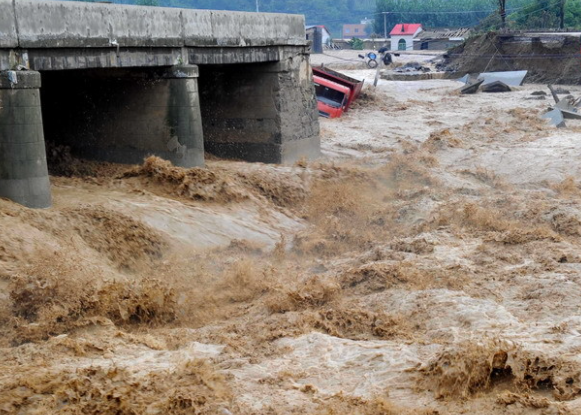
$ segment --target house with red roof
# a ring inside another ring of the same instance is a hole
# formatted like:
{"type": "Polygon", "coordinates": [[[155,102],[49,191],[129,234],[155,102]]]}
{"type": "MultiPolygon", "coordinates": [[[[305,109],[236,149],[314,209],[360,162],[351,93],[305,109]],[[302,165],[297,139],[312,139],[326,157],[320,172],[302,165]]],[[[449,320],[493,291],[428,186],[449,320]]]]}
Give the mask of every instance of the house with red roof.
{"type": "Polygon", "coordinates": [[[400,24],[396,24],[390,33],[391,41],[391,51],[400,50],[413,50],[413,44],[414,40],[423,29],[421,24],[413,24],[404,23],[400,24]]]}

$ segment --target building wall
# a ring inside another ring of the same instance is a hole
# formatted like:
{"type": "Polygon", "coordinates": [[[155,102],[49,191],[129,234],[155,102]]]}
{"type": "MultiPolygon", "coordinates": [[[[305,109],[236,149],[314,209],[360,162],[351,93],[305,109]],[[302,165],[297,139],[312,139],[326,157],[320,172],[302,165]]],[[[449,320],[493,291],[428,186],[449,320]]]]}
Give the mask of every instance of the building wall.
{"type": "Polygon", "coordinates": [[[391,38],[391,50],[393,51],[397,51],[400,39],[402,39],[406,41],[406,50],[413,50],[413,42],[414,36],[396,36],[392,35],[391,38]]]}
{"type": "MultiPolygon", "coordinates": [[[[383,39],[364,39],[363,42],[363,50],[377,50],[384,46],[390,48],[390,39],[385,40],[383,39]]],[[[333,43],[343,49],[350,49],[349,39],[333,39],[333,43]]]]}
{"type": "Polygon", "coordinates": [[[354,37],[357,38],[366,38],[368,37],[365,31],[366,26],[362,24],[347,24],[343,25],[343,38],[346,39],[350,39],[354,37]]]}

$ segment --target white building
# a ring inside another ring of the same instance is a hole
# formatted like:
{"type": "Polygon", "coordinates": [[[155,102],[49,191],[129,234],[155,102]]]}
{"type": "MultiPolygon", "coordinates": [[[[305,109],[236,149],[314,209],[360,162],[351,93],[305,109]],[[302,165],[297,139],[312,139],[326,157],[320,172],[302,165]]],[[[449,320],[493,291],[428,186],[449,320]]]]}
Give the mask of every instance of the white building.
{"type": "Polygon", "coordinates": [[[313,40],[314,28],[318,27],[322,29],[322,44],[327,44],[332,43],[331,35],[327,28],[323,25],[313,25],[309,26],[306,26],[306,34],[307,40],[313,40]]]}
{"type": "Polygon", "coordinates": [[[390,33],[391,39],[391,51],[404,50],[413,50],[413,46],[414,38],[423,30],[421,24],[396,24],[390,33]]]}

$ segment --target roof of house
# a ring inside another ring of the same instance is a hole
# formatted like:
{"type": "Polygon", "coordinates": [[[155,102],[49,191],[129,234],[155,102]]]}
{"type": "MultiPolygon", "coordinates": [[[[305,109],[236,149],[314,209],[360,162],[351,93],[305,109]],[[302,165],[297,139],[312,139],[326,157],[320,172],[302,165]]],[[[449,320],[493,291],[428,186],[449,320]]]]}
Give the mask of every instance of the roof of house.
{"type": "Polygon", "coordinates": [[[343,28],[364,28],[367,26],[364,24],[345,24],[344,23],[343,28]]]}
{"type": "Polygon", "coordinates": [[[418,30],[422,28],[422,24],[408,24],[404,23],[402,24],[396,24],[390,33],[390,35],[414,35],[418,30]]]}
{"type": "Polygon", "coordinates": [[[470,34],[471,30],[470,28],[461,28],[451,29],[442,28],[438,29],[432,29],[425,31],[418,35],[419,38],[425,39],[432,38],[430,39],[441,38],[459,38],[466,37],[470,34]]]}
{"type": "Polygon", "coordinates": [[[308,29],[314,28],[317,27],[323,28],[328,31],[328,29],[323,25],[306,25],[305,28],[308,29]]]}
{"type": "Polygon", "coordinates": [[[329,36],[331,36],[331,32],[325,27],[327,26],[321,25],[306,25],[305,28],[307,31],[310,30],[311,30],[317,27],[321,28],[325,30],[329,36]]]}

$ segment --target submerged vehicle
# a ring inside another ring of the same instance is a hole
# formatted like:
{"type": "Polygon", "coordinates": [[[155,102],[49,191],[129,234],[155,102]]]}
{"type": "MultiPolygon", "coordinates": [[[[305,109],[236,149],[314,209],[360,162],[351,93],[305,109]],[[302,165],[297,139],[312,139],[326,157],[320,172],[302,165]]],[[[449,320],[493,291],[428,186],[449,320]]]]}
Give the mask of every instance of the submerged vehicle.
{"type": "Polygon", "coordinates": [[[313,79],[315,86],[315,90],[318,103],[319,115],[328,118],[336,118],[341,116],[343,112],[347,111],[354,100],[358,97],[364,82],[348,76],[336,71],[323,67],[313,68],[313,79]]]}
{"type": "Polygon", "coordinates": [[[328,118],[336,118],[341,116],[346,109],[346,106],[350,92],[349,88],[324,78],[317,76],[313,76],[317,101],[317,104],[319,115],[328,118]]]}

